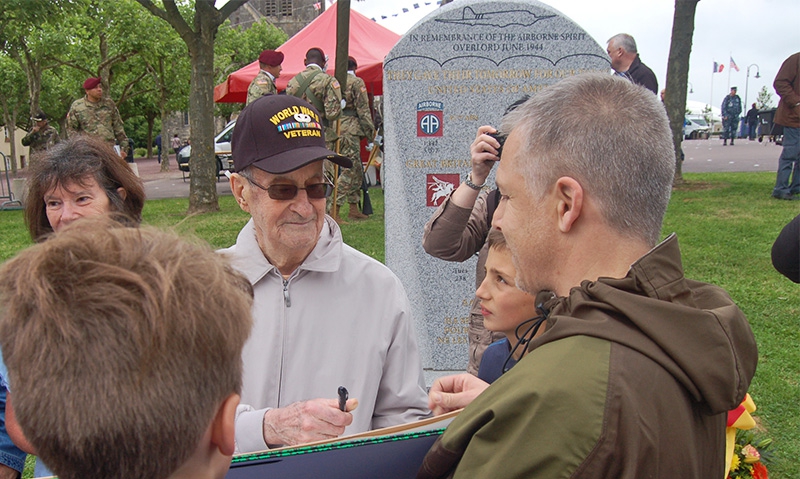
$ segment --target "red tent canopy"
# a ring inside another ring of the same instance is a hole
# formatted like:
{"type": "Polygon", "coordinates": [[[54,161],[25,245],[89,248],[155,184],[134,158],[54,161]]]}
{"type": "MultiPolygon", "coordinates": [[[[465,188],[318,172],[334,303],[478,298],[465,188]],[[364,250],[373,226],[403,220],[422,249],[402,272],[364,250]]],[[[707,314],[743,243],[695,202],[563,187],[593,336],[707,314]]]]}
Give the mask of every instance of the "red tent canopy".
{"type": "MultiPolygon", "coordinates": [[[[379,25],[356,11],[350,10],[349,52],[358,62],[356,74],[365,81],[368,91],[374,95],[382,95],[382,61],[400,38],[399,35],[379,25]]],[[[284,90],[292,77],[305,69],[304,61],[306,50],[315,47],[321,48],[329,57],[327,72],[333,76],[335,64],[337,8],[333,5],[277,49],[285,54],[282,72],[276,83],[279,90],[284,90]]],[[[245,102],[249,84],[259,71],[258,60],[230,74],[225,82],[215,87],[214,94],[214,102],[245,102]]]]}

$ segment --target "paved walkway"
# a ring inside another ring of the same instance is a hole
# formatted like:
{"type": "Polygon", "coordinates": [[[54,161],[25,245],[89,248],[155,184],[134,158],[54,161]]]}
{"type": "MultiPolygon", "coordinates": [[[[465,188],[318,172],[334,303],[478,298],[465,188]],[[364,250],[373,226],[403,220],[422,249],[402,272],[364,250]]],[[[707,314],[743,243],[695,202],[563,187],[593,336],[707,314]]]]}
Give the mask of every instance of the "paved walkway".
{"type": "MultiPolygon", "coordinates": [[[[750,172],[761,171],[776,172],[778,160],[782,148],[774,143],[743,140],[739,138],[734,146],[722,146],[721,140],[711,139],[707,140],[686,140],[683,144],[684,152],[686,157],[682,168],[683,172],[750,172]]],[[[160,165],[156,159],[137,158],[136,162],[141,177],[145,183],[147,199],[174,198],[189,198],[189,180],[184,181],[182,173],[178,167],[173,154],[169,159],[170,171],[166,173],[160,173],[160,165]]],[[[218,195],[231,195],[228,179],[223,178],[217,182],[218,195]]]]}
{"type": "MultiPolygon", "coordinates": [[[[190,179],[187,177],[184,182],[183,173],[178,168],[174,155],[171,155],[169,161],[170,170],[165,173],[160,172],[161,165],[158,163],[156,158],[137,158],[135,161],[139,171],[139,175],[145,184],[146,198],[151,199],[176,198],[189,198],[190,179]]],[[[216,182],[218,195],[232,195],[228,179],[223,177],[216,182]]]]}
{"type": "Polygon", "coordinates": [[[776,172],[779,157],[783,148],[775,143],[752,141],[738,138],[734,146],[722,146],[722,141],[717,139],[708,140],[687,140],[683,142],[685,157],[682,169],[683,172],[740,172],[763,171],[776,172]]]}

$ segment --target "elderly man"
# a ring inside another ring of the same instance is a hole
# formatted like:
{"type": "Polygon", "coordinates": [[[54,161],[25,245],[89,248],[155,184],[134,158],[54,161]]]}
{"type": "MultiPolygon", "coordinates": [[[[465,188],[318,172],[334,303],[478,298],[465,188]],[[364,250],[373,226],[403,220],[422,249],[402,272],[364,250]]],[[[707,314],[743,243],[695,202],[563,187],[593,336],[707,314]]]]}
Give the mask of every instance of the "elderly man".
{"type": "Polygon", "coordinates": [[[274,81],[279,77],[282,70],[282,63],[284,59],[284,53],[273,50],[263,50],[258,59],[260,68],[259,72],[250,84],[247,93],[246,105],[262,96],[270,94],[277,94],[277,88],[274,81]]]}
{"type": "Polygon", "coordinates": [[[118,110],[112,99],[103,96],[103,87],[100,77],[91,77],[86,79],[83,85],[85,96],[73,102],[67,115],[67,127],[68,135],[87,134],[97,137],[113,146],[118,142],[120,147],[120,155],[125,159],[128,149],[128,139],[118,110]]]}
{"type": "Polygon", "coordinates": [[[235,245],[226,250],[235,266],[250,280],[255,290],[254,329],[243,353],[244,379],[242,401],[236,423],[237,447],[242,452],[259,450],[278,445],[292,445],[409,422],[429,415],[419,355],[408,300],[399,279],[383,265],[343,243],[338,224],[325,214],[325,201],[332,188],[323,175],[323,159],[349,168],[352,161],[325,148],[319,113],[307,102],[289,95],[267,95],[243,109],[233,133],[232,143],[236,174],[231,175],[231,188],[239,206],[253,217],[240,232],[235,245]],[[341,411],[336,397],[339,386],[349,389],[351,399],[341,411]]]}
{"type": "Polygon", "coordinates": [[[614,36],[608,40],[607,48],[607,52],[610,58],[612,68],[615,72],[615,74],[627,79],[637,85],[641,85],[650,90],[654,93],[658,93],[658,83],[654,74],[651,69],[641,62],[637,50],[636,42],[632,36],[623,32],[614,36]]]}
{"type": "Polygon", "coordinates": [[[516,285],[531,293],[551,291],[558,296],[540,304],[542,334],[527,342],[528,355],[489,387],[470,374],[440,379],[432,386],[431,401],[437,413],[461,406],[484,391],[459,415],[427,455],[418,477],[455,477],[708,478],[724,474],[726,412],[740,405],[758,362],[755,340],[745,317],[721,288],[684,278],[675,234],[658,243],[674,175],[674,158],[668,120],[655,95],[614,76],[590,74],[568,78],[544,90],[504,118],[501,130],[509,133],[495,179],[503,197],[492,222],[506,237],[517,272],[516,285]]]}

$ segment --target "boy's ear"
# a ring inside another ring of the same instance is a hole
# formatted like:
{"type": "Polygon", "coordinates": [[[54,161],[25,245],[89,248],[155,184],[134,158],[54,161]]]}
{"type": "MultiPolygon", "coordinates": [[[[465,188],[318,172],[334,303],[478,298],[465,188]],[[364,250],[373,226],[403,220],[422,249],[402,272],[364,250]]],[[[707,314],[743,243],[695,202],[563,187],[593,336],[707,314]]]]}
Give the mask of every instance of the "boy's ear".
{"type": "Polygon", "coordinates": [[[240,395],[233,393],[224,399],[220,405],[214,418],[211,427],[211,442],[219,449],[220,453],[226,456],[232,456],[235,449],[235,419],[236,409],[240,401],[240,395]]]}

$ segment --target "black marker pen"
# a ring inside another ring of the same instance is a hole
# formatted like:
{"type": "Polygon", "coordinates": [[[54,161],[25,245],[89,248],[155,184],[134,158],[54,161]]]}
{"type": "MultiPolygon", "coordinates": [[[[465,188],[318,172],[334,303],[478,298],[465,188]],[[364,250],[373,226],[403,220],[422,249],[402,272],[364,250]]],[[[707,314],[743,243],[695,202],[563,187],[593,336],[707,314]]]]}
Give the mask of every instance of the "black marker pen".
{"type": "Polygon", "coordinates": [[[340,411],[346,411],[346,404],[348,397],[348,393],[347,389],[343,386],[338,387],[339,407],[340,411]]]}

